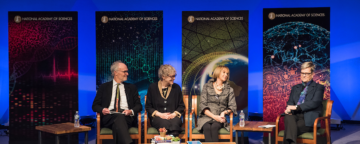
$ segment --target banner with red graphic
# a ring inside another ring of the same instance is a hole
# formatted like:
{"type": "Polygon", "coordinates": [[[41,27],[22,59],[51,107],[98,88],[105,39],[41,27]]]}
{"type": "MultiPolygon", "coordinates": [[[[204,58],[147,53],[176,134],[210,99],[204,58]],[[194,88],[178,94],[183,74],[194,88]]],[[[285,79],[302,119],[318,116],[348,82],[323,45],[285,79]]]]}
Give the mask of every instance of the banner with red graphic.
{"type": "Polygon", "coordinates": [[[315,74],[313,78],[314,82],[324,85],[325,87],[324,99],[330,99],[330,8],[277,8],[275,9],[264,9],[263,12],[263,103],[264,121],[275,121],[278,115],[284,112],[288,100],[290,95],[291,88],[295,85],[302,83],[300,76],[302,63],[310,61],[316,65],[315,74]]]}
{"type": "MultiPolygon", "coordinates": [[[[10,135],[9,139],[11,143],[29,142],[38,140],[38,134],[34,127],[38,126],[47,125],[74,121],[74,115],[78,108],[78,23],[77,12],[8,12],[8,19],[9,43],[9,99],[9,129],[10,135]]],[[[43,134],[43,139],[49,139],[54,140],[54,136],[43,134]]]]}

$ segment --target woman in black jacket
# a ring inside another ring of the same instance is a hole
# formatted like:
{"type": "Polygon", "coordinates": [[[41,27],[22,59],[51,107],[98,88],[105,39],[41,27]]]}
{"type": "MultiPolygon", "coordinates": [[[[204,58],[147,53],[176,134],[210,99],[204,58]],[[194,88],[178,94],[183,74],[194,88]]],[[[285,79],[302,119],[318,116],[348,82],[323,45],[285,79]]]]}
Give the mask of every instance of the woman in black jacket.
{"type": "Polygon", "coordinates": [[[174,68],[170,65],[162,65],[159,70],[158,74],[160,81],[157,82],[150,85],[148,89],[146,102],[145,107],[148,113],[148,117],[150,118],[151,125],[157,129],[165,127],[167,134],[171,134],[177,137],[182,130],[181,128],[182,122],[180,118],[182,113],[184,112],[185,106],[183,101],[183,97],[181,89],[179,85],[174,83],[176,72],[174,68]]]}

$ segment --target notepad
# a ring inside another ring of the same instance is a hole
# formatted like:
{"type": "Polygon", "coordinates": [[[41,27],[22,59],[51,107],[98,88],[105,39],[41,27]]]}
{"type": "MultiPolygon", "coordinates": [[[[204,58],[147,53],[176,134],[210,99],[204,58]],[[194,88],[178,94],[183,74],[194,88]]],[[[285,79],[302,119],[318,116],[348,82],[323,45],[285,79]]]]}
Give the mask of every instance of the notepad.
{"type": "Polygon", "coordinates": [[[257,127],[261,128],[267,128],[276,127],[276,125],[262,125],[257,127]]]}
{"type": "Polygon", "coordinates": [[[114,113],[123,114],[121,112],[111,111],[110,110],[110,114],[116,114],[114,113]]]}

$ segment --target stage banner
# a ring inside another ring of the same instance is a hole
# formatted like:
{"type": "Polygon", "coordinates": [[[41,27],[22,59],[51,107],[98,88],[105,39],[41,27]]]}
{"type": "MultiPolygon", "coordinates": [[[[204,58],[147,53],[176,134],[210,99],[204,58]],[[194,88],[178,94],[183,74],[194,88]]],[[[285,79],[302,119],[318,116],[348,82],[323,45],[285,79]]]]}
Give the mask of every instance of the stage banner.
{"type": "Polygon", "coordinates": [[[115,61],[120,60],[126,64],[129,70],[128,78],[126,82],[131,83],[136,85],[140,95],[144,112],[144,97],[147,93],[148,86],[153,83],[158,81],[158,69],[163,63],[163,11],[115,11],[113,12],[96,12],[96,89],[102,84],[113,80],[110,69],[111,64],[115,61]]]}
{"type": "MultiPolygon", "coordinates": [[[[230,70],[230,85],[234,90],[237,106],[238,114],[242,109],[247,113],[248,101],[248,22],[249,11],[184,11],[182,15],[182,85],[183,95],[189,95],[190,97],[189,101],[191,104],[191,96],[197,95],[199,101],[202,88],[207,81],[212,78],[212,71],[218,66],[227,66],[230,70]]],[[[238,118],[234,118],[234,122],[240,121],[238,118]]]]}
{"type": "Polygon", "coordinates": [[[275,121],[278,115],[284,112],[288,100],[290,95],[291,89],[294,85],[301,84],[300,74],[301,72],[301,64],[305,62],[312,61],[316,66],[315,74],[313,78],[314,82],[324,85],[325,87],[324,99],[330,99],[330,8],[278,8],[276,9],[264,9],[263,12],[263,111],[264,121],[275,121]]]}
{"type": "MultiPolygon", "coordinates": [[[[78,16],[77,12],[8,12],[9,52],[9,87],[10,91],[9,106],[10,112],[9,143],[29,143],[38,141],[38,134],[34,126],[47,125],[74,121],[74,115],[78,108],[78,16]]],[[[43,133],[42,137],[44,141],[49,140],[54,141],[54,135],[43,133]]],[[[73,136],[77,140],[77,136],[73,136]]]]}

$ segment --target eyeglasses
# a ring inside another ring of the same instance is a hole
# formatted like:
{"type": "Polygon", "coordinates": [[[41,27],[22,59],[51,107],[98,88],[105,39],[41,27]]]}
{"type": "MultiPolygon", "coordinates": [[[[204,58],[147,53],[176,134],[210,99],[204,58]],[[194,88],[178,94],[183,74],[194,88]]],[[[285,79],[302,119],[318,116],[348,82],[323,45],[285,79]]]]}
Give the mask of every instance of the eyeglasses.
{"type": "Polygon", "coordinates": [[[306,76],[308,76],[312,74],[313,73],[301,73],[301,75],[306,76]]]}
{"type": "Polygon", "coordinates": [[[176,73],[175,75],[169,76],[167,77],[174,78],[178,75],[176,73]]]}
{"type": "Polygon", "coordinates": [[[119,72],[128,73],[128,71],[117,71],[119,72]]]}

